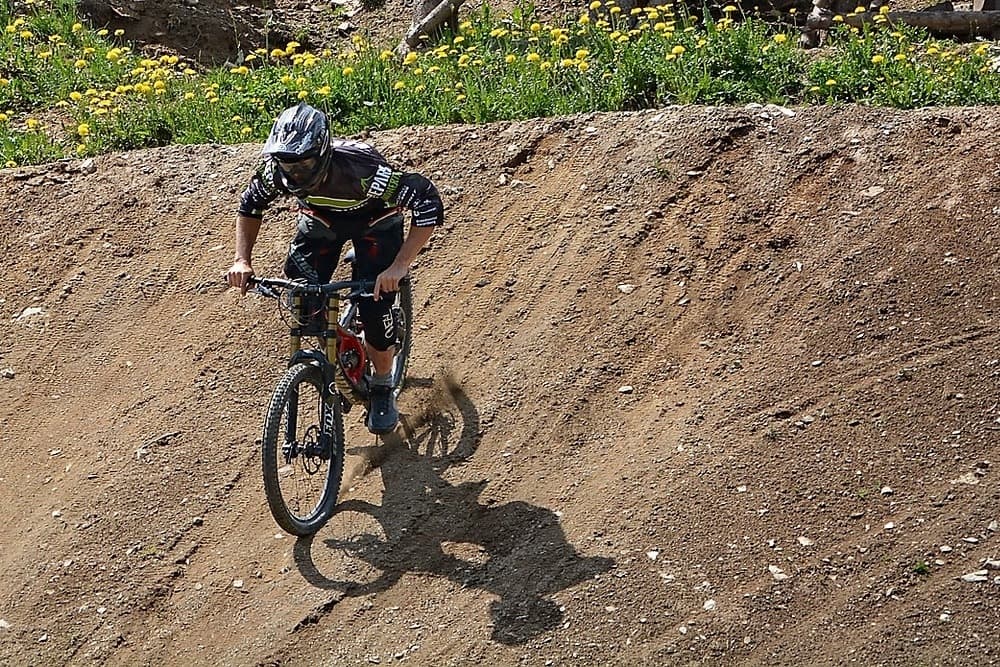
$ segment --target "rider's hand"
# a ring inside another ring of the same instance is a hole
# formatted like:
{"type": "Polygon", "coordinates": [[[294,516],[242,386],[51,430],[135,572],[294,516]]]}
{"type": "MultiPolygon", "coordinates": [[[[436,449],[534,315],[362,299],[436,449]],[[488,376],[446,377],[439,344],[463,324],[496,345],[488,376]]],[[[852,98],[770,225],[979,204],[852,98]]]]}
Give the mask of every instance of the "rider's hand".
{"type": "Polygon", "coordinates": [[[243,260],[236,260],[233,265],[226,274],[227,281],[230,286],[240,288],[242,294],[246,294],[249,286],[249,278],[255,274],[250,262],[243,260]]]}
{"type": "Polygon", "coordinates": [[[374,300],[379,301],[381,293],[389,293],[396,292],[399,287],[399,282],[408,274],[408,269],[404,267],[400,267],[394,264],[379,274],[376,279],[373,294],[374,300]]]}

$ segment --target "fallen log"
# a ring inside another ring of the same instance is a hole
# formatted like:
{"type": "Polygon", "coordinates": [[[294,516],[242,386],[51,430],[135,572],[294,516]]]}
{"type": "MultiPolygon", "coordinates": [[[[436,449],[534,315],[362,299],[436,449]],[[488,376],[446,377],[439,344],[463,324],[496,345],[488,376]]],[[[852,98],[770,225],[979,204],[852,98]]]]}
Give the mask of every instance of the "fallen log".
{"type": "MultiPolygon", "coordinates": [[[[887,14],[881,14],[874,12],[841,15],[842,23],[855,27],[876,23],[876,18],[882,16],[888,24],[900,24],[927,29],[932,32],[966,36],[984,36],[989,37],[1000,32],[1000,11],[961,11],[939,12],[903,11],[892,11],[887,14]]],[[[833,17],[810,15],[807,20],[807,30],[827,30],[835,24],[833,17]]]]}
{"type": "Polygon", "coordinates": [[[423,17],[415,18],[410,28],[397,46],[395,52],[397,56],[403,56],[420,44],[422,35],[428,35],[448,21],[457,17],[459,8],[465,0],[443,0],[423,17]]]}

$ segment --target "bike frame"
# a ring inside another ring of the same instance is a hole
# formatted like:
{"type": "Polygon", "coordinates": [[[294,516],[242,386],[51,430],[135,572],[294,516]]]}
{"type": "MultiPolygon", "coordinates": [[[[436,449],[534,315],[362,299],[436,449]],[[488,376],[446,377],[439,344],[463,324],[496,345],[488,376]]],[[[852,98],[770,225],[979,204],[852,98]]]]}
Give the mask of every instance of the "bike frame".
{"type": "MultiPolygon", "coordinates": [[[[347,322],[337,321],[330,327],[330,313],[339,313],[344,302],[350,302],[352,309],[357,307],[354,299],[358,292],[354,291],[348,296],[336,290],[323,290],[324,305],[327,315],[327,328],[316,335],[319,342],[316,348],[303,348],[303,323],[306,319],[303,310],[304,299],[301,291],[294,292],[292,298],[293,322],[290,327],[288,351],[288,368],[300,363],[314,363],[321,368],[325,391],[331,395],[338,394],[342,397],[344,411],[349,411],[351,403],[365,403],[368,398],[363,376],[367,365],[367,352],[362,339],[343,326],[347,322]],[[353,360],[349,368],[345,363],[348,359],[353,360]]],[[[289,281],[265,280],[258,282],[259,287],[264,289],[301,287],[289,281]]]]}

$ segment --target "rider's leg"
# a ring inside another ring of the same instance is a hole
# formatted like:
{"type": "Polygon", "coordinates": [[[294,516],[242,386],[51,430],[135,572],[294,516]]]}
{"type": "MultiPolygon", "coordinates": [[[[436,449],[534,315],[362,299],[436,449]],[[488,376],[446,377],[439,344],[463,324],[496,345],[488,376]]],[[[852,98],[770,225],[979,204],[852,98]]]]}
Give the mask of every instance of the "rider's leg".
{"type": "MultiPolygon", "coordinates": [[[[341,250],[345,241],[339,238],[319,220],[305,214],[300,214],[298,220],[298,232],[291,241],[284,269],[285,275],[291,279],[301,279],[307,282],[317,284],[328,282],[337,266],[341,250]]],[[[304,332],[315,334],[326,329],[326,325],[323,299],[319,297],[306,297],[314,302],[304,302],[305,325],[304,332]]]]}
{"type": "MultiPolygon", "coordinates": [[[[368,420],[368,428],[375,433],[387,433],[394,429],[398,421],[398,410],[396,406],[391,374],[397,340],[397,329],[392,310],[395,293],[382,293],[378,302],[371,298],[362,299],[359,305],[360,313],[365,329],[367,350],[376,374],[369,381],[370,402],[368,420]]],[[[378,224],[362,237],[353,240],[356,252],[355,272],[358,279],[374,279],[393,262],[403,242],[403,217],[397,215],[378,224]]]]}

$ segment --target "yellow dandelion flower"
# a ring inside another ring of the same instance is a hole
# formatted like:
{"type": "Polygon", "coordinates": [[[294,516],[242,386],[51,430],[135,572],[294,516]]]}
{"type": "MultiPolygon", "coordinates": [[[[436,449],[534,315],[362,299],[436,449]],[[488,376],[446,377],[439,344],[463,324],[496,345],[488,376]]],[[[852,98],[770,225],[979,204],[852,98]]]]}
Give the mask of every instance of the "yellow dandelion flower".
{"type": "Polygon", "coordinates": [[[505,58],[505,62],[509,64],[515,62],[517,59],[516,55],[512,54],[508,54],[505,58]]]}
{"type": "Polygon", "coordinates": [[[26,127],[30,130],[34,130],[39,128],[41,124],[39,120],[32,118],[26,119],[26,127]]]}
{"type": "Polygon", "coordinates": [[[590,66],[589,65],[586,61],[580,61],[577,66],[580,71],[584,72],[588,70],[590,66]]]}
{"type": "Polygon", "coordinates": [[[871,59],[872,63],[877,65],[883,63],[885,60],[884,56],[880,55],[874,55],[871,59]]]}
{"type": "Polygon", "coordinates": [[[297,94],[297,98],[300,100],[303,100],[309,97],[309,91],[305,90],[299,90],[297,94]]]}
{"type": "Polygon", "coordinates": [[[342,69],[342,75],[346,77],[353,75],[355,71],[354,68],[350,67],[351,66],[347,66],[342,69]]]}
{"type": "Polygon", "coordinates": [[[276,59],[284,57],[287,55],[285,51],[279,48],[275,48],[270,51],[270,57],[276,59]]]}
{"type": "Polygon", "coordinates": [[[117,62],[121,57],[122,53],[120,49],[116,48],[113,48],[106,53],[106,60],[113,62],[117,62]]]}
{"type": "Polygon", "coordinates": [[[464,42],[465,41],[465,37],[460,35],[454,38],[453,43],[456,44],[460,44],[464,42]]]}
{"type": "Polygon", "coordinates": [[[253,131],[251,127],[245,126],[241,129],[241,135],[245,136],[250,135],[253,131]]]}
{"type": "Polygon", "coordinates": [[[122,29],[118,29],[114,31],[114,35],[119,37],[124,35],[126,30],[122,29]]]}
{"type": "Polygon", "coordinates": [[[106,29],[102,29],[98,30],[97,35],[103,37],[108,35],[109,31],[106,29]]]}
{"type": "Polygon", "coordinates": [[[907,56],[905,54],[899,53],[894,56],[894,60],[897,62],[903,62],[907,60],[907,56]]]}
{"type": "Polygon", "coordinates": [[[12,160],[8,160],[5,164],[5,168],[14,168],[18,165],[17,164],[16,162],[12,160]]]}
{"type": "Polygon", "coordinates": [[[552,67],[552,63],[548,61],[543,61],[539,66],[541,70],[547,70],[551,68],[552,67]]]}
{"type": "Polygon", "coordinates": [[[814,93],[819,92],[823,89],[819,86],[815,86],[810,87],[809,91],[814,93]]]}
{"type": "Polygon", "coordinates": [[[784,44],[787,40],[787,35],[783,34],[784,33],[780,33],[773,36],[773,41],[778,44],[784,44]]]}
{"type": "Polygon", "coordinates": [[[0,112],[0,123],[3,123],[7,121],[9,117],[5,114],[6,113],[0,112]]]}
{"type": "Polygon", "coordinates": [[[601,8],[602,4],[599,0],[593,0],[589,5],[589,9],[593,11],[597,11],[596,10],[601,8]]]}
{"type": "Polygon", "coordinates": [[[462,94],[460,94],[455,97],[456,101],[461,102],[467,99],[466,95],[462,94]]]}
{"type": "Polygon", "coordinates": [[[590,54],[589,50],[580,48],[575,53],[575,58],[579,60],[583,60],[590,54]]]}
{"type": "Polygon", "coordinates": [[[724,12],[728,14],[728,13],[732,13],[737,11],[737,7],[732,5],[728,5],[723,8],[724,12]]]}
{"type": "Polygon", "coordinates": [[[542,26],[539,23],[535,22],[537,23],[533,23],[529,26],[529,30],[533,33],[538,33],[542,30],[542,26]]]}
{"type": "Polygon", "coordinates": [[[417,86],[414,89],[415,92],[419,93],[423,92],[426,88],[426,86],[422,85],[422,84],[417,86]]]}
{"type": "Polygon", "coordinates": [[[621,8],[617,6],[614,6],[609,9],[609,13],[615,15],[620,14],[621,12],[621,8]]]}
{"type": "Polygon", "coordinates": [[[403,61],[403,65],[411,65],[417,61],[419,56],[416,52],[410,51],[405,57],[403,61]]]}
{"type": "Polygon", "coordinates": [[[671,54],[678,56],[682,55],[686,50],[684,46],[680,45],[675,45],[671,50],[671,54]]]}
{"type": "Polygon", "coordinates": [[[183,74],[188,76],[192,76],[196,74],[196,71],[190,68],[186,68],[183,70],[183,74]]]}
{"type": "Polygon", "coordinates": [[[295,53],[296,49],[297,49],[302,45],[295,41],[289,41],[286,45],[285,49],[286,53],[291,54],[295,53]]]}
{"type": "Polygon", "coordinates": [[[406,85],[404,81],[400,80],[399,80],[395,82],[392,89],[397,91],[402,90],[406,88],[406,85]]]}
{"type": "Polygon", "coordinates": [[[87,146],[83,143],[81,143],[77,145],[75,150],[78,155],[82,155],[86,153],[87,149],[87,146]]]}
{"type": "Polygon", "coordinates": [[[381,50],[379,57],[381,61],[387,61],[393,57],[392,51],[386,50],[381,50]]]}
{"type": "Polygon", "coordinates": [[[87,65],[87,61],[83,59],[77,59],[74,63],[74,67],[78,69],[82,69],[86,67],[87,65]]]}
{"type": "Polygon", "coordinates": [[[154,90],[165,90],[166,86],[165,82],[161,80],[156,80],[153,85],[154,90]]]}
{"type": "Polygon", "coordinates": [[[831,79],[826,80],[825,85],[828,87],[836,86],[837,82],[836,80],[831,78],[831,79]]]}
{"type": "Polygon", "coordinates": [[[529,53],[526,57],[527,62],[537,62],[541,60],[540,54],[533,52],[529,53]]]}
{"type": "Polygon", "coordinates": [[[578,22],[578,23],[582,25],[586,25],[590,23],[590,18],[588,15],[584,14],[579,17],[578,22]]]}
{"type": "Polygon", "coordinates": [[[464,54],[458,58],[457,65],[460,67],[467,67],[470,60],[470,56],[464,54]]]}
{"type": "Polygon", "coordinates": [[[84,28],[85,27],[81,24],[83,23],[76,22],[71,26],[71,30],[74,34],[75,33],[81,32],[84,28]]]}
{"type": "Polygon", "coordinates": [[[328,96],[333,91],[329,85],[324,85],[315,91],[317,95],[324,96],[328,96]]]}
{"type": "Polygon", "coordinates": [[[191,100],[195,98],[195,93],[189,91],[184,94],[183,98],[186,100],[191,100]]]}
{"type": "Polygon", "coordinates": [[[560,63],[562,67],[567,68],[573,67],[576,63],[575,59],[566,58],[562,59],[560,63]]]}
{"type": "Polygon", "coordinates": [[[24,30],[19,33],[20,38],[25,39],[25,40],[32,39],[34,36],[32,32],[27,30],[24,30]]]}
{"type": "Polygon", "coordinates": [[[90,126],[86,123],[80,123],[77,128],[77,134],[82,137],[87,137],[90,133],[90,126]]]}

